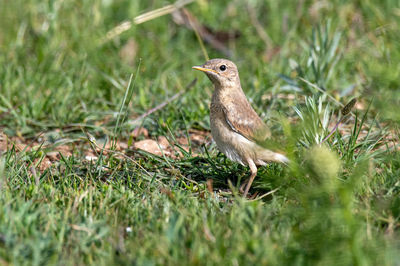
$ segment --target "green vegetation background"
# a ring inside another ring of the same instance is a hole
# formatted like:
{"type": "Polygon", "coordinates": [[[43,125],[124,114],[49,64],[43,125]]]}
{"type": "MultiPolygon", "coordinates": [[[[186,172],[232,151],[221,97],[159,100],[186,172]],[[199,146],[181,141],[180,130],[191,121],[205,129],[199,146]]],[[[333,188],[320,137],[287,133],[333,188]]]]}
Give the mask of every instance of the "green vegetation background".
{"type": "MultiPolygon", "coordinates": [[[[260,169],[254,189],[262,193],[275,192],[259,201],[246,201],[235,193],[208,193],[205,180],[213,178],[215,189],[234,190],[238,180],[248,175],[247,169],[224,159],[213,144],[204,145],[196,158],[190,152],[176,160],[143,153],[130,155],[133,161],[108,154],[91,163],[84,160],[84,155],[77,152],[42,172],[33,173],[32,168],[45,152],[40,149],[17,153],[13,148],[0,156],[0,264],[61,265],[91,264],[178,265],[397,265],[399,260],[400,175],[400,156],[397,150],[400,95],[400,2],[395,0],[341,1],[213,1],[199,0],[186,6],[201,23],[220,31],[238,30],[242,36],[227,44],[241,73],[242,86],[259,114],[269,122],[282,141],[282,148],[292,157],[293,163],[289,168],[274,164],[260,169]],[[345,103],[357,96],[360,106],[348,123],[351,129],[346,133],[335,133],[325,149],[315,147],[327,133],[338,116],[339,102],[345,103]],[[269,36],[263,40],[255,27],[255,18],[269,36]]],[[[135,26],[109,41],[103,42],[107,32],[124,21],[130,20],[144,12],[165,6],[173,1],[92,0],[84,1],[0,0],[0,128],[8,136],[22,136],[29,140],[40,134],[51,140],[75,140],[86,136],[80,128],[99,138],[127,139],[136,125],[133,119],[181,90],[195,77],[199,78],[197,84],[172,104],[141,121],[153,137],[166,134],[171,138],[181,136],[190,128],[209,130],[208,107],[212,86],[204,76],[191,70],[191,66],[203,63],[205,59],[194,33],[183,26],[176,25],[169,14],[135,26]],[[138,48],[135,57],[121,56],[121,52],[132,39],[138,48]],[[133,73],[135,84],[128,88],[129,77],[133,73]]],[[[206,44],[210,58],[225,56],[206,44]]]]}

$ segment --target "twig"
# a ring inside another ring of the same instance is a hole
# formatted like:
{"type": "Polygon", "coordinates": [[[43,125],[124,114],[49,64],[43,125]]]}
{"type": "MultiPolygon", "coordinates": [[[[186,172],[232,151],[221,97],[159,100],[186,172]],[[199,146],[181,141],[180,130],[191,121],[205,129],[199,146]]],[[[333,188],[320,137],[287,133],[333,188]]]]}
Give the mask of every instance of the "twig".
{"type": "Polygon", "coordinates": [[[153,19],[173,12],[178,9],[179,9],[188,4],[195,1],[196,0],[179,0],[174,3],[175,4],[165,6],[165,7],[154,10],[135,17],[134,22],[136,24],[140,24],[153,19]]]}
{"type": "Polygon", "coordinates": [[[330,138],[337,129],[340,123],[343,121],[344,117],[342,117],[336,124],[329,134],[321,141],[321,144],[325,142],[326,140],[330,138]]]}
{"type": "MultiPolygon", "coordinates": [[[[169,14],[173,12],[178,9],[196,0],[178,0],[173,4],[165,6],[161,8],[150,11],[142,14],[138,16],[133,19],[133,24],[137,25],[146,22],[164,15],[169,14]]],[[[132,27],[132,21],[125,21],[120,24],[109,31],[107,33],[105,39],[102,40],[101,43],[104,43],[114,38],[119,35],[128,30],[132,27]]]]}
{"type": "Polygon", "coordinates": [[[194,31],[200,43],[200,45],[207,59],[208,55],[206,55],[204,45],[202,45],[202,39],[208,43],[212,46],[217,50],[223,53],[227,56],[230,57],[232,54],[231,50],[226,47],[223,43],[216,39],[212,33],[208,30],[200,23],[198,21],[194,15],[190,13],[187,9],[183,8],[172,13],[173,19],[176,24],[181,25],[185,25],[189,29],[194,31]]]}
{"type": "Polygon", "coordinates": [[[141,115],[137,118],[132,121],[127,122],[131,125],[133,124],[133,125],[137,123],[151,114],[161,109],[179,97],[185,92],[196,84],[197,80],[197,78],[196,78],[190,82],[185,88],[185,90],[179,92],[172,96],[162,103],[152,108],[141,115]]]}

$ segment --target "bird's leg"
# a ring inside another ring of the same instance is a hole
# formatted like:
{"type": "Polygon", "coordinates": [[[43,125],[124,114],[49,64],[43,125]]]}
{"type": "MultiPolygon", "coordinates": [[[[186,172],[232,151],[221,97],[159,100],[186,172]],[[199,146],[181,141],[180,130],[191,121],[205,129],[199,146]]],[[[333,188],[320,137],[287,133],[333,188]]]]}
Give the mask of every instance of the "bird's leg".
{"type": "Polygon", "coordinates": [[[249,178],[247,178],[241,183],[243,184],[241,184],[239,189],[240,193],[244,193],[244,190],[249,181],[249,178]]]}
{"type": "Polygon", "coordinates": [[[246,197],[251,186],[257,174],[257,168],[253,160],[249,159],[248,162],[248,164],[250,168],[251,174],[247,183],[243,196],[246,197]]]}

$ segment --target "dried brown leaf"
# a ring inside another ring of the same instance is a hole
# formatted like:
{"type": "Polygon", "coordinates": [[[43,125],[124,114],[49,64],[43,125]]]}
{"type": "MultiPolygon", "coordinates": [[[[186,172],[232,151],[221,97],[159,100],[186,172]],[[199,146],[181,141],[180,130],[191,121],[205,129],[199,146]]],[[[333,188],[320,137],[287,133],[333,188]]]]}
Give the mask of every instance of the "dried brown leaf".
{"type": "Polygon", "coordinates": [[[164,154],[168,155],[170,154],[169,152],[164,150],[167,147],[160,144],[160,146],[157,142],[157,141],[150,139],[146,139],[134,143],[134,148],[137,149],[143,150],[149,153],[160,156],[164,153],[164,154]]]}

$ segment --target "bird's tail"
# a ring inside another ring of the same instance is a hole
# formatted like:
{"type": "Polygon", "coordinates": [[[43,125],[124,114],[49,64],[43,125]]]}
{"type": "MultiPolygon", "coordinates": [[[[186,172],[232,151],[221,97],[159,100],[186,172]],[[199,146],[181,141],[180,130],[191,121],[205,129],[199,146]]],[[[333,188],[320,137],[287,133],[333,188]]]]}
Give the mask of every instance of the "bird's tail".
{"type": "Polygon", "coordinates": [[[277,153],[267,149],[261,149],[257,151],[257,158],[267,163],[270,162],[275,162],[287,164],[291,161],[284,155],[279,153],[277,153]]]}
{"type": "Polygon", "coordinates": [[[275,157],[276,161],[282,163],[287,164],[291,161],[284,155],[279,153],[275,153],[275,157]]]}

